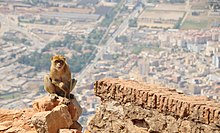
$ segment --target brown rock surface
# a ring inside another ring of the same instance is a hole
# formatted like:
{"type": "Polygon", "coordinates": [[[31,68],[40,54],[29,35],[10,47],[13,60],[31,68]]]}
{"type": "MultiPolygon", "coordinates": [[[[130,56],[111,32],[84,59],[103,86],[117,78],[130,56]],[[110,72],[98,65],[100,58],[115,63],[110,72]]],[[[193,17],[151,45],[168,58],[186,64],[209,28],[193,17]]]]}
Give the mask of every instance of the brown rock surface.
{"type": "Polygon", "coordinates": [[[15,110],[0,109],[0,133],[11,132],[15,132],[19,131],[20,132],[27,131],[31,132],[35,131],[35,130],[30,120],[33,114],[36,113],[33,109],[15,110]]]}
{"type": "Polygon", "coordinates": [[[95,115],[89,124],[89,130],[92,132],[110,132],[114,133],[133,132],[159,132],[169,133],[172,132],[180,132],[184,133],[189,132],[193,133],[202,132],[207,133],[205,132],[215,133],[220,132],[220,103],[218,103],[205,97],[199,96],[190,96],[179,93],[175,91],[175,89],[144,83],[137,82],[137,81],[114,79],[107,78],[98,81],[94,84],[94,88],[95,94],[101,98],[102,102],[101,106],[97,110],[95,115]]]}
{"type": "Polygon", "coordinates": [[[37,131],[37,132],[42,133],[56,133],[60,130],[59,129],[65,128],[69,129],[70,127],[73,123],[71,119],[71,117],[68,111],[68,107],[65,105],[59,105],[52,109],[52,111],[45,111],[37,113],[32,117],[32,122],[35,127],[37,131]]]}
{"type": "MultiPolygon", "coordinates": [[[[53,101],[51,101],[49,96],[46,96],[40,99],[36,99],[38,100],[33,101],[33,108],[37,111],[39,112],[44,111],[50,111],[55,107],[58,105],[59,105],[63,104],[64,100],[64,98],[63,97],[59,97],[59,99],[56,99],[58,100],[51,102],[53,101]]],[[[70,104],[68,104],[68,110],[70,114],[73,121],[77,121],[82,112],[82,109],[76,99],[74,98],[75,99],[71,99],[70,104]]]]}
{"type": "Polygon", "coordinates": [[[77,129],[78,131],[82,131],[82,127],[77,121],[73,121],[72,126],[71,124],[70,129],[77,129]]]}
{"type": "Polygon", "coordinates": [[[63,98],[61,97],[56,101],[55,102],[51,102],[49,96],[47,96],[40,99],[35,100],[33,104],[33,108],[26,109],[22,110],[14,110],[0,109],[0,133],[33,133],[39,131],[46,132],[49,128],[49,133],[54,133],[55,129],[58,132],[59,129],[64,128],[74,128],[76,129],[72,131],[81,131],[82,129],[81,125],[77,122],[78,119],[82,112],[82,110],[76,99],[71,100],[71,104],[67,106],[63,104],[63,98]],[[40,128],[35,129],[36,125],[40,128]],[[31,122],[34,121],[33,123],[36,124],[35,126],[31,122]],[[31,117],[34,116],[33,118],[31,117]]]}
{"type": "Polygon", "coordinates": [[[46,111],[50,111],[60,103],[61,101],[60,99],[64,99],[62,98],[58,99],[58,100],[52,102],[49,96],[46,96],[44,97],[33,101],[33,109],[34,109],[39,112],[46,111]]]}

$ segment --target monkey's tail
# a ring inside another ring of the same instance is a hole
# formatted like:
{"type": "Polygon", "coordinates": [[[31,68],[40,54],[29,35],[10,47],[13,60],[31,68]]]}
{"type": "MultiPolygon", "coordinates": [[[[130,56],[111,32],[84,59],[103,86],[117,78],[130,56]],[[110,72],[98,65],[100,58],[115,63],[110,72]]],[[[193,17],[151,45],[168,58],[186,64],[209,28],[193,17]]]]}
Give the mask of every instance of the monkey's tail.
{"type": "Polygon", "coordinates": [[[70,88],[70,92],[75,88],[77,81],[76,79],[72,79],[71,81],[70,88]]]}

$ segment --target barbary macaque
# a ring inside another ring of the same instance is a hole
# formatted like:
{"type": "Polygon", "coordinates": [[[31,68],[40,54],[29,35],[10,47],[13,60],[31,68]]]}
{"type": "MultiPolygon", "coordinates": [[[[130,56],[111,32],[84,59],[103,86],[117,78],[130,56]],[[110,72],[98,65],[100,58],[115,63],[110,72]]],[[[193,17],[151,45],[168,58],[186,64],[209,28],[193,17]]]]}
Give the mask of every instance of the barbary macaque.
{"type": "Polygon", "coordinates": [[[51,61],[50,74],[45,75],[44,78],[44,87],[46,91],[50,93],[51,100],[54,100],[58,98],[57,96],[61,96],[66,98],[69,100],[75,97],[74,96],[74,95],[69,93],[72,91],[76,84],[77,80],[71,78],[71,73],[68,65],[64,56],[60,55],[56,55],[52,57],[51,56],[51,61]]]}

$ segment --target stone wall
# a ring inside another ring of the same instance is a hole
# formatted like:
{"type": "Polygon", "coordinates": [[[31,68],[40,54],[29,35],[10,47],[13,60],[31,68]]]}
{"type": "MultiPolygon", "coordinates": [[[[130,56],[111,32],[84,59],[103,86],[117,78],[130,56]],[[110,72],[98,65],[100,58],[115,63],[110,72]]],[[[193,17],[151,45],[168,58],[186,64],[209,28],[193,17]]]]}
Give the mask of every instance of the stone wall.
{"type": "Polygon", "coordinates": [[[162,132],[167,133],[179,133],[177,132],[186,133],[220,133],[220,103],[218,103],[205,97],[197,96],[188,96],[177,92],[173,89],[168,88],[150,84],[142,83],[134,81],[129,80],[109,79],[103,79],[98,81],[94,85],[94,90],[96,95],[101,98],[102,102],[100,106],[97,110],[95,116],[91,120],[89,124],[89,130],[92,132],[104,132],[102,133],[110,132],[121,133],[119,132],[130,133],[149,133],[158,133],[162,132]]]}

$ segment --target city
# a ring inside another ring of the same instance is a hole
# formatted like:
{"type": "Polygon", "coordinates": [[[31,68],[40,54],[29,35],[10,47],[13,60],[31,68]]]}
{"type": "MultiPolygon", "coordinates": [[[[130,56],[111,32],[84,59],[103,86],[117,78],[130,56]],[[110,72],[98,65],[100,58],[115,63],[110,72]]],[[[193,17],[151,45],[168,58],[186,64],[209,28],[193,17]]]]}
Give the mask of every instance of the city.
{"type": "Polygon", "coordinates": [[[80,121],[85,126],[88,119],[94,112],[99,100],[94,96],[93,87],[93,83],[97,80],[107,77],[135,80],[157,84],[176,89],[188,95],[202,95],[219,101],[220,95],[220,46],[220,15],[219,2],[214,0],[120,0],[53,0],[49,1],[33,0],[0,0],[0,75],[0,107],[9,109],[30,107],[34,99],[47,95],[43,87],[43,76],[49,72],[50,61],[49,58],[55,54],[62,54],[66,56],[70,65],[73,76],[78,80],[76,88],[73,92],[83,109],[83,114],[80,121]]]}

